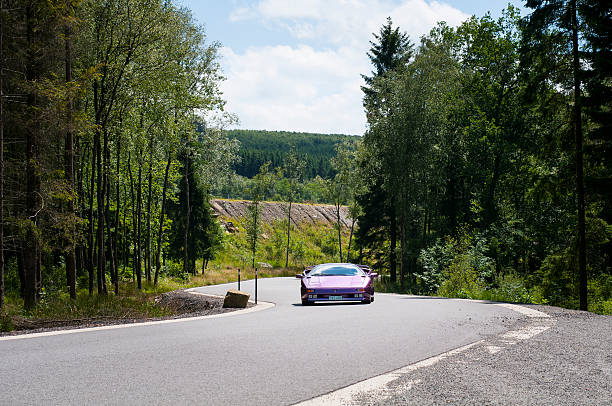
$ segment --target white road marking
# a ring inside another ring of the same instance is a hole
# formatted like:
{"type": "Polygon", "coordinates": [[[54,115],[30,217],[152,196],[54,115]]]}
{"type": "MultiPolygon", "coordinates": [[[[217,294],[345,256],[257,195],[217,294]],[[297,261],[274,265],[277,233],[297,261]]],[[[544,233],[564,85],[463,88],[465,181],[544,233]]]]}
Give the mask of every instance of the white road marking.
{"type": "Polygon", "coordinates": [[[504,307],[522,314],[528,317],[533,318],[550,318],[550,315],[534,309],[514,304],[506,303],[497,303],[496,306],[504,307]]]}
{"type": "MultiPolygon", "coordinates": [[[[484,343],[488,340],[480,340],[475,342],[444,353],[404,367],[372,378],[367,379],[318,397],[295,404],[295,406],[319,406],[356,405],[360,403],[356,398],[361,395],[367,395],[368,399],[377,401],[385,399],[391,395],[388,385],[394,381],[421,368],[430,367],[441,361],[484,343]]],[[[518,312],[529,318],[529,325],[502,334],[490,345],[484,345],[484,349],[490,354],[496,354],[507,346],[516,344],[521,341],[529,339],[549,329],[555,324],[555,320],[545,313],[529,308],[514,304],[497,303],[494,304],[518,312]]],[[[417,379],[408,381],[400,390],[409,390],[421,381],[417,379]]]]}
{"type": "MultiPolygon", "coordinates": [[[[207,319],[220,318],[245,314],[268,309],[275,306],[274,303],[258,301],[258,304],[252,307],[240,310],[224,313],[201,316],[162,320],[111,325],[105,326],[64,330],[60,330],[45,332],[24,334],[0,337],[0,341],[5,341],[43,337],[97,331],[148,326],[153,325],[178,323],[201,320],[207,319]]],[[[194,292],[188,289],[190,294],[207,295],[199,292],[194,292]]],[[[224,296],[209,295],[208,296],[222,297],[224,296]]]]}
{"type": "Polygon", "coordinates": [[[487,351],[491,354],[494,354],[502,350],[502,347],[491,345],[490,346],[486,346],[487,351]]]}
{"type": "MultiPolygon", "coordinates": [[[[384,396],[388,384],[407,374],[424,367],[430,367],[447,358],[465,351],[481,343],[484,340],[481,340],[436,356],[415,363],[398,369],[357,383],[319,397],[315,398],[297,404],[294,406],[315,406],[338,405],[352,405],[354,396],[367,392],[369,398],[377,399],[384,396]]],[[[415,381],[411,381],[410,386],[419,382],[415,381]]]]}

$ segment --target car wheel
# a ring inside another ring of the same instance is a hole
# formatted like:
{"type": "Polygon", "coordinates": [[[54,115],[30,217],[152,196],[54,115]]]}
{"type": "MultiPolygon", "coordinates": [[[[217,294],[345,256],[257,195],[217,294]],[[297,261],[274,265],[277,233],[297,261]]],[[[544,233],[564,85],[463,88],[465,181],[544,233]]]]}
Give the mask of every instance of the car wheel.
{"type": "Polygon", "coordinates": [[[374,302],[374,296],[371,296],[371,302],[374,302]]]}
{"type": "Polygon", "coordinates": [[[370,304],[371,302],[371,300],[370,299],[366,299],[361,302],[364,304],[370,304]]]}

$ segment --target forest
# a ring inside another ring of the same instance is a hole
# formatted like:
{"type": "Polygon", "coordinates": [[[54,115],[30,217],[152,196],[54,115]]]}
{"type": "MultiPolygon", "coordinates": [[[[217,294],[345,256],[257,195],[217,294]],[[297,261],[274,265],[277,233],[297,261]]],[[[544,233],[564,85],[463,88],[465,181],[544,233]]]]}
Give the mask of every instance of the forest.
{"type": "Polygon", "coordinates": [[[218,225],[212,221],[208,204],[208,192],[237,159],[237,143],[228,139],[222,129],[236,118],[224,112],[218,84],[222,79],[218,57],[219,43],[207,42],[202,27],[195,23],[189,11],[166,1],[151,0],[81,1],[2,1],[1,62],[1,171],[0,242],[0,307],[6,295],[22,297],[25,309],[32,309],[53,292],[64,291],[74,300],[80,290],[100,295],[119,294],[120,282],[132,280],[139,290],[144,283],[156,284],[167,257],[181,263],[185,273],[195,272],[195,261],[209,255],[219,236],[218,225]]]}
{"type": "MultiPolygon", "coordinates": [[[[231,261],[255,264],[263,254],[258,209],[263,199],[285,202],[289,220],[275,228],[275,263],[296,267],[306,261],[291,238],[291,204],[302,201],[331,203],[339,215],[335,231],[325,230],[325,258],[371,264],[383,276],[380,290],[547,304],[612,314],[612,109],[611,9],[606,3],[592,0],[528,0],[532,13],[522,17],[511,5],[498,18],[473,16],[455,28],[441,22],[419,40],[410,38],[389,18],[370,42],[371,73],[364,72],[363,103],[368,125],[362,137],[230,129],[238,119],[225,111],[219,84],[224,80],[219,61],[219,43],[210,42],[187,10],[162,0],[60,0],[46,1],[0,0],[0,309],[7,303],[30,313],[56,296],[69,302],[81,297],[118,297],[122,291],[145,290],[169,278],[188,279],[215,258],[226,258],[235,238],[245,253],[231,261]],[[253,200],[240,238],[227,236],[213,216],[208,203],[212,195],[253,200]],[[352,220],[350,231],[339,227],[340,206],[347,206],[352,220]]],[[[299,238],[322,239],[312,227],[299,238]]]]}
{"type": "Polygon", "coordinates": [[[612,187],[611,166],[612,108],[611,5],[596,1],[530,1],[526,4],[534,11],[522,19],[511,5],[497,21],[490,16],[472,17],[456,28],[440,23],[416,44],[389,20],[375,36],[368,54],[374,67],[363,89],[369,127],[355,156],[362,190],[352,196],[364,212],[358,219],[357,243],[389,273],[391,282],[405,291],[472,298],[493,298],[551,304],[610,313],[612,290],[612,187]]]}
{"type": "Polygon", "coordinates": [[[320,134],[279,131],[233,130],[227,130],[228,138],[238,140],[240,147],[238,154],[240,159],[233,167],[237,175],[251,178],[257,174],[261,166],[266,162],[270,162],[272,168],[277,168],[282,166],[288,152],[293,148],[300,155],[300,159],[304,162],[304,178],[309,180],[319,176],[323,178],[329,178],[335,175],[329,160],[335,155],[335,146],[345,140],[358,140],[356,136],[328,134],[320,134]]]}

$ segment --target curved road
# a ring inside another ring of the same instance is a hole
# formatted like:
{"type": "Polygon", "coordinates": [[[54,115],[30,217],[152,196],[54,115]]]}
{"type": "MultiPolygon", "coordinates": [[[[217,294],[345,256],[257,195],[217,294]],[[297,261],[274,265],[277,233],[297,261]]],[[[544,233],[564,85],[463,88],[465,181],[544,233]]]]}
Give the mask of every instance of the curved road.
{"type": "MultiPolygon", "coordinates": [[[[105,330],[97,330],[60,335],[0,341],[0,404],[195,404],[218,405],[228,404],[271,405],[293,404],[506,331],[521,315],[507,308],[487,303],[412,296],[377,294],[375,302],[369,305],[353,304],[327,304],[303,307],[299,303],[299,280],[290,278],[259,279],[259,300],[276,303],[275,307],[261,311],[224,317],[105,330]]],[[[198,292],[222,295],[236,284],[196,288],[198,292]]],[[[253,294],[253,281],[242,282],[242,290],[253,294]]]]}

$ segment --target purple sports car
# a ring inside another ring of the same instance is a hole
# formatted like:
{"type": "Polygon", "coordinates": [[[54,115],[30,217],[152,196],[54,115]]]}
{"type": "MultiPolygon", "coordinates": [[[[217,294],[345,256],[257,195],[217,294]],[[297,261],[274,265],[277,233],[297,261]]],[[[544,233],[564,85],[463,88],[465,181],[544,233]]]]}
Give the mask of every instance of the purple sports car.
{"type": "Polygon", "coordinates": [[[370,268],[366,266],[347,263],[328,263],[306,268],[302,274],[296,275],[296,278],[301,279],[301,300],[303,305],[307,305],[318,301],[347,301],[367,303],[374,301],[374,291],[373,282],[374,278],[378,277],[378,274],[372,273],[370,268]]]}

